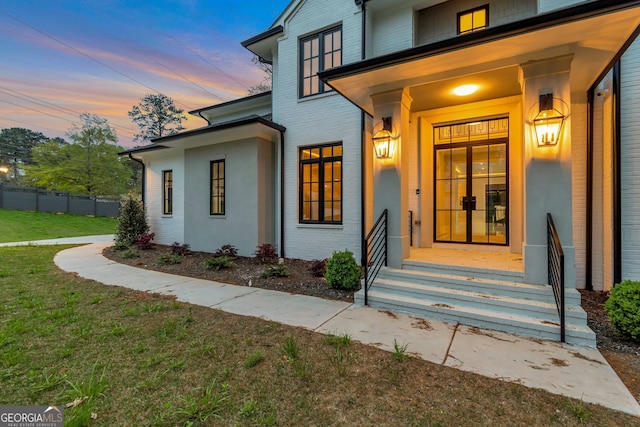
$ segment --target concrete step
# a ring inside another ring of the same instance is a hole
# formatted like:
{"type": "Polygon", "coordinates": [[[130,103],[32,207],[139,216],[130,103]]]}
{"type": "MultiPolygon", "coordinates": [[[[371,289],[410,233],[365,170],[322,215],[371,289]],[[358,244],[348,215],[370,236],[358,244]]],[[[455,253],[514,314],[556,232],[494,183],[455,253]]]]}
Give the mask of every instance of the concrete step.
{"type": "MultiPolygon", "coordinates": [[[[473,304],[467,305],[458,300],[451,300],[447,302],[422,295],[418,297],[390,293],[371,288],[368,293],[368,300],[369,306],[380,309],[409,314],[418,317],[436,319],[444,321],[511,333],[529,337],[560,341],[559,318],[557,314],[549,313],[549,318],[543,319],[522,314],[510,313],[487,308],[482,308],[473,304]]],[[[595,334],[586,325],[586,320],[583,324],[567,323],[565,333],[567,342],[578,345],[595,347],[595,334]]],[[[356,296],[356,303],[363,303],[364,295],[362,289],[356,296]]]]}
{"type": "MultiPolygon", "coordinates": [[[[551,286],[524,283],[523,273],[433,264],[418,262],[404,262],[404,269],[382,268],[368,293],[368,303],[372,307],[411,314],[420,317],[433,318],[538,338],[560,340],[560,322],[551,286]]],[[[595,347],[595,334],[587,326],[587,316],[581,307],[579,291],[565,288],[566,341],[576,344],[595,347]]],[[[364,291],[355,294],[355,303],[364,303],[364,291]]]]}
{"type": "Polygon", "coordinates": [[[453,265],[437,264],[418,261],[412,261],[404,260],[402,267],[403,270],[419,271],[423,272],[441,274],[451,274],[468,277],[492,279],[520,283],[524,282],[524,272],[499,270],[487,268],[478,268],[453,265]]]}
{"type": "MultiPolygon", "coordinates": [[[[526,316],[543,321],[558,316],[557,309],[552,290],[546,286],[544,298],[537,299],[525,298],[519,298],[516,293],[510,290],[503,295],[478,292],[473,286],[469,286],[465,289],[453,288],[443,286],[439,283],[433,284],[429,282],[421,283],[415,283],[393,280],[385,277],[377,279],[375,283],[375,290],[381,294],[400,295],[419,299],[424,298],[445,305],[452,304],[467,307],[526,316]]],[[[579,306],[565,305],[565,318],[567,322],[586,324],[586,313],[579,306]]]]}
{"type": "MultiPolygon", "coordinates": [[[[555,305],[552,289],[547,285],[537,285],[491,278],[475,277],[470,269],[464,270],[469,275],[458,274],[458,270],[451,268],[443,269],[438,272],[415,270],[396,269],[385,267],[378,274],[379,279],[418,284],[431,285],[440,288],[456,289],[463,291],[470,291],[490,297],[495,296],[516,298],[549,303],[555,305]]],[[[565,301],[567,305],[580,305],[580,294],[574,289],[566,289],[565,294],[565,301]]]]}

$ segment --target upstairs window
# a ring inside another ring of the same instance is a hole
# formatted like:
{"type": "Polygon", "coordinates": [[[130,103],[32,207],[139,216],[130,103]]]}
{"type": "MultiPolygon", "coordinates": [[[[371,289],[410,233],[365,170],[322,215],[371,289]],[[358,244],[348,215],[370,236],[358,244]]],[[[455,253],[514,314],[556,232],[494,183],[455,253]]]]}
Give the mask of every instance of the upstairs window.
{"type": "Polygon", "coordinates": [[[342,65],[342,27],[338,26],[304,38],[300,40],[300,73],[299,94],[301,98],[330,91],[332,89],[319,80],[317,73],[321,71],[342,65]]]}
{"type": "Polygon", "coordinates": [[[488,24],[489,5],[485,5],[480,7],[458,13],[458,34],[463,34],[486,28],[488,24]]]}
{"type": "Polygon", "coordinates": [[[163,215],[171,215],[173,210],[173,187],[172,170],[164,170],[163,173],[163,215]]]}

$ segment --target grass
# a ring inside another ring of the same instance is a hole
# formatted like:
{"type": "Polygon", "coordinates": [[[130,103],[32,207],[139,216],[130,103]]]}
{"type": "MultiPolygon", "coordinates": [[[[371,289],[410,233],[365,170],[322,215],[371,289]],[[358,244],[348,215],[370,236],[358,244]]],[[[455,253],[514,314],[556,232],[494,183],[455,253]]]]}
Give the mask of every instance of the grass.
{"type": "Polygon", "coordinates": [[[77,215],[19,211],[0,209],[0,242],[13,242],[93,235],[113,234],[116,228],[117,218],[95,217],[77,215]]]}
{"type": "Polygon", "coordinates": [[[246,426],[287,425],[474,426],[478,425],[611,426],[638,425],[636,418],[583,402],[441,366],[411,356],[399,364],[391,353],[357,343],[347,335],[326,337],[308,330],[177,302],[170,297],[104,285],[59,271],[52,262],[54,254],[64,247],[0,247],[0,381],[0,405],[73,405],[65,410],[67,425],[109,426],[114,425],[237,425],[246,426]]]}

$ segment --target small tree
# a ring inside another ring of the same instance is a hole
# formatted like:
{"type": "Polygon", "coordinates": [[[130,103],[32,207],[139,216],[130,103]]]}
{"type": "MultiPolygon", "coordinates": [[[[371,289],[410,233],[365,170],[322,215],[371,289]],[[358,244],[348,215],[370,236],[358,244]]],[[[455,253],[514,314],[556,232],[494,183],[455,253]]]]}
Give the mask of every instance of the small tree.
{"type": "Polygon", "coordinates": [[[267,92],[272,90],[272,82],[273,72],[272,65],[268,63],[262,62],[258,56],[253,56],[252,61],[264,74],[262,82],[260,84],[250,87],[248,91],[248,95],[256,95],[262,93],[267,92]]]}
{"type": "Polygon", "coordinates": [[[131,246],[143,235],[147,234],[149,230],[145,210],[141,201],[136,198],[133,194],[129,194],[121,206],[121,210],[116,231],[115,241],[116,245],[125,246],[131,246]]]}

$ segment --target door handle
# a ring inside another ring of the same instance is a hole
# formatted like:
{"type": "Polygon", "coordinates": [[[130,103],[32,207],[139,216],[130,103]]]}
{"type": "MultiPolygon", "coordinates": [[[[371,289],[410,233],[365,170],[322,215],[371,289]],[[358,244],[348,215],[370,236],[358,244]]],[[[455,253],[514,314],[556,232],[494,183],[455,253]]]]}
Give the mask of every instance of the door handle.
{"type": "Polygon", "coordinates": [[[476,210],[476,196],[464,196],[461,198],[461,202],[462,210],[476,210]]]}

